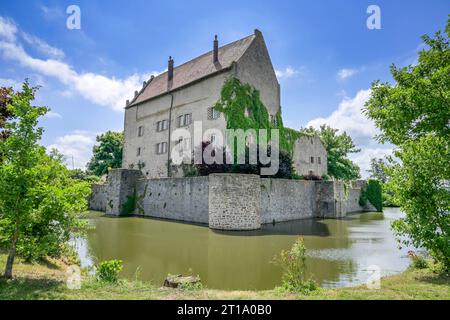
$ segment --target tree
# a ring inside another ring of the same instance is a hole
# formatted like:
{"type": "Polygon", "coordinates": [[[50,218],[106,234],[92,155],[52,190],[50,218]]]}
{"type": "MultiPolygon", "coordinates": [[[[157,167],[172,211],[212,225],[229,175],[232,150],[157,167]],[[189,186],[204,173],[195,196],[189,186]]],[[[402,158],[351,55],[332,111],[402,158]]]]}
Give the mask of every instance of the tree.
{"type": "Polygon", "coordinates": [[[45,153],[45,148],[38,144],[43,132],[42,128],[37,127],[39,117],[43,116],[49,110],[45,107],[30,106],[37,88],[30,88],[26,80],[23,85],[22,92],[12,95],[11,100],[7,107],[15,119],[6,123],[5,127],[9,130],[10,134],[8,138],[0,144],[0,151],[3,155],[3,162],[0,166],[0,245],[8,248],[8,255],[4,274],[5,278],[12,278],[13,265],[16,254],[22,255],[29,259],[60,255],[72,234],[83,230],[85,222],[79,219],[81,213],[87,209],[87,197],[90,191],[87,183],[80,183],[70,179],[68,170],[55,158],[45,153]]]}
{"type": "Polygon", "coordinates": [[[7,120],[9,120],[12,116],[11,112],[8,110],[7,106],[10,102],[11,100],[11,96],[12,96],[14,92],[12,88],[8,87],[0,87],[0,141],[4,140],[7,138],[8,134],[8,130],[5,129],[5,125],[7,120]]]}
{"type": "Polygon", "coordinates": [[[109,168],[120,168],[122,165],[123,134],[124,133],[120,132],[106,131],[108,132],[97,136],[96,140],[100,144],[93,147],[93,155],[91,159],[87,165],[88,172],[95,175],[100,176],[107,173],[109,168]]]}
{"type": "Polygon", "coordinates": [[[449,48],[450,18],[447,22],[446,33],[437,32],[434,38],[425,35],[422,38],[427,48],[420,51],[417,65],[401,68],[391,65],[391,71],[395,84],[377,82],[372,83],[372,94],[365,107],[364,111],[369,118],[373,119],[377,127],[382,130],[378,138],[381,142],[391,142],[397,146],[393,154],[400,160],[388,172],[396,201],[406,214],[406,218],[396,221],[393,225],[394,229],[401,238],[403,243],[425,248],[436,261],[442,262],[448,272],[450,269],[450,220],[449,216],[450,200],[450,172],[449,168],[450,158],[450,128],[449,124],[450,114],[450,52],[449,48]]]}
{"type": "Polygon", "coordinates": [[[384,159],[380,158],[378,159],[373,157],[370,161],[370,169],[367,171],[370,173],[370,177],[383,183],[386,183],[388,179],[387,173],[386,172],[386,168],[387,164],[384,159]]]}
{"type": "Polygon", "coordinates": [[[345,132],[338,134],[338,129],[334,129],[326,125],[321,125],[319,131],[311,127],[303,130],[307,134],[315,134],[319,136],[327,151],[327,155],[328,175],[338,180],[352,180],[360,178],[360,168],[347,157],[351,153],[357,153],[361,149],[357,149],[351,137],[345,132]]]}

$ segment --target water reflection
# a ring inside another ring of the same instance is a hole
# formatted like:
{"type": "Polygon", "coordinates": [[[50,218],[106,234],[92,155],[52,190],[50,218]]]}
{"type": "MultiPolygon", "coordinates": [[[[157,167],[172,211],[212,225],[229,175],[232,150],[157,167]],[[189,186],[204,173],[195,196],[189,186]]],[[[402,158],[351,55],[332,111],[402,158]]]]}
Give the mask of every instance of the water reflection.
{"type": "Polygon", "coordinates": [[[122,259],[124,263],[123,277],[132,277],[139,266],[142,280],[150,280],[159,285],[168,273],[186,273],[190,268],[201,276],[203,283],[210,288],[233,289],[263,289],[272,288],[280,283],[281,269],[270,261],[283,249],[290,248],[297,237],[302,235],[309,253],[307,263],[309,272],[323,286],[339,286],[363,283],[369,275],[366,270],[369,265],[374,264],[381,267],[383,275],[403,271],[407,265],[406,251],[399,251],[389,226],[393,219],[400,217],[401,213],[394,209],[388,209],[383,213],[367,213],[353,215],[341,220],[318,220],[312,219],[266,225],[261,230],[248,232],[226,232],[214,231],[204,226],[135,217],[129,218],[110,218],[98,215],[90,221],[97,227],[89,232],[87,238],[76,243],[84,266],[108,259],[122,259]]]}

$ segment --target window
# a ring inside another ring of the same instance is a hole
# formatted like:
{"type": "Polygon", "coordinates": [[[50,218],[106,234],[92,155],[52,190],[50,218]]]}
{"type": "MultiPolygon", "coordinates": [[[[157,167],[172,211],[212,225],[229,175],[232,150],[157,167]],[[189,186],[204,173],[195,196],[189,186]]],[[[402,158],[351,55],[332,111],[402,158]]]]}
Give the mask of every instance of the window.
{"type": "Polygon", "coordinates": [[[137,150],[137,156],[140,156],[141,154],[141,147],[138,147],[137,150]]]}
{"type": "Polygon", "coordinates": [[[168,120],[162,120],[157,122],[157,130],[158,132],[163,131],[168,129],[168,120]]]}
{"type": "Polygon", "coordinates": [[[322,158],[318,157],[318,164],[321,164],[321,159],[322,158]]]}
{"type": "Polygon", "coordinates": [[[310,157],[310,160],[313,165],[314,162],[314,157],[310,157]]]}
{"type": "Polygon", "coordinates": [[[167,152],[167,142],[160,142],[162,143],[157,143],[156,146],[156,153],[159,154],[163,154],[167,152]]]}
{"type": "Polygon", "coordinates": [[[138,137],[142,137],[144,133],[144,128],[143,126],[139,126],[138,129],[138,137]]]}
{"type": "Polygon", "coordinates": [[[244,113],[245,115],[245,117],[252,117],[252,109],[248,108],[246,108],[244,113]]]}
{"type": "Polygon", "coordinates": [[[211,107],[207,109],[207,115],[209,120],[214,120],[219,118],[221,113],[214,108],[215,107],[211,107]]]}
{"type": "Polygon", "coordinates": [[[181,127],[190,125],[192,120],[192,115],[190,114],[185,114],[178,117],[178,127],[181,127]]]}

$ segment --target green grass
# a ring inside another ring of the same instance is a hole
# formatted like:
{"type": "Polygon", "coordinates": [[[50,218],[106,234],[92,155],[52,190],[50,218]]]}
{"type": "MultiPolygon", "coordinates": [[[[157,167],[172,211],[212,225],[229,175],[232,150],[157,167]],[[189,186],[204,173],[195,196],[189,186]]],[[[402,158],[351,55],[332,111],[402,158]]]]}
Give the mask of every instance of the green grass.
{"type": "MultiPolygon", "coordinates": [[[[309,295],[303,295],[284,293],[277,290],[249,291],[231,291],[207,289],[198,289],[188,290],[164,288],[154,285],[148,282],[121,280],[116,284],[103,284],[87,277],[83,282],[80,290],[69,290],[65,283],[66,275],[65,271],[66,265],[60,261],[51,261],[40,264],[29,264],[17,259],[14,268],[14,279],[10,280],[0,279],[0,300],[11,299],[390,299],[441,299],[450,300],[450,277],[434,273],[428,269],[408,270],[401,274],[382,278],[380,290],[370,290],[363,286],[333,289],[320,289],[309,295]]],[[[6,255],[0,252],[0,265],[2,269],[5,264],[6,255]]]]}

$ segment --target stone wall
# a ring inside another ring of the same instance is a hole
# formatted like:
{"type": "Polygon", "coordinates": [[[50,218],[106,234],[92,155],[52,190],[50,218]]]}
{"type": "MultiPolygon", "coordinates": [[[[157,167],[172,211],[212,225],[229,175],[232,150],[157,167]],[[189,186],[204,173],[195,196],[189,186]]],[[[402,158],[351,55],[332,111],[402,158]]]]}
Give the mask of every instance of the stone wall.
{"type": "Polygon", "coordinates": [[[309,218],[343,218],[347,213],[362,211],[374,211],[374,207],[369,204],[364,207],[359,206],[359,196],[365,181],[356,182],[346,189],[343,182],[331,181],[291,180],[283,179],[261,178],[257,175],[235,174],[212,174],[206,177],[147,179],[137,170],[115,169],[110,172],[105,185],[93,185],[89,204],[91,209],[104,211],[109,215],[121,215],[130,214],[195,223],[208,224],[210,228],[224,230],[247,230],[260,229],[260,224],[309,218]]]}
{"type": "Polygon", "coordinates": [[[301,180],[273,179],[264,177],[261,181],[261,217],[262,223],[268,223],[300,219],[311,218],[315,216],[316,210],[316,203],[315,194],[316,190],[315,181],[301,180]]]}
{"type": "Polygon", "coordinates": [[[108,191],[107,185],[103,184],[92,184],[92,191],[91,195],[89,199],[89,206],[91,210],[100,211],[106,212],[107,195],[107,191],[108,191]]]}
{"type": "Polygon", "coordinates": [[[250,230],[259,229],[261,225],[260,203],[261,205],[260,177],[256,175],[238,174],[211,174],[209,177],[209,227],[214,229],[229,230],[250,230]]]}
{"type": "Polygon", "coordinates": [[[135,214],[137,215],[190,222],[208,224],[208,177],[189,177],[187,178],[145,179],[141,179],[137,181],[137,202],[135,214]]]}

